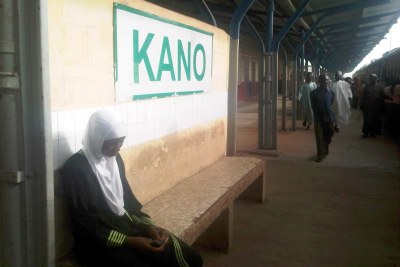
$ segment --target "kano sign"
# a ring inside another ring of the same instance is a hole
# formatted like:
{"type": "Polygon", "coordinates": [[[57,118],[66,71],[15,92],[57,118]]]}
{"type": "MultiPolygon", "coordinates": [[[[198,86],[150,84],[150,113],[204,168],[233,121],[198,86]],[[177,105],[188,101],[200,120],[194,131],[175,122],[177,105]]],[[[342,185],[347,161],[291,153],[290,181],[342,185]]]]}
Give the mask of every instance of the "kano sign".
{"type": "Polygon", "coordinates": [[[119,4],[114,3],[114,50],[115,84],[118,101],[132,100],[199,93],[209,90],[211,86],[213,35],[208,32],[170,20],[119,4]]]}

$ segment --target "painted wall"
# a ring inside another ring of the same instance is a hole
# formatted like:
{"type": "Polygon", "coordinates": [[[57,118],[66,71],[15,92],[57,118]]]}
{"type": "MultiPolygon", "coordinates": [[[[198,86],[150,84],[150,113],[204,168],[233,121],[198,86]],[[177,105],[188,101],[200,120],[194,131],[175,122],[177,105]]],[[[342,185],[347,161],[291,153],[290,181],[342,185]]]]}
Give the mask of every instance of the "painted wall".
{"type": "Polygon", "coordinates": [[[171,18],[176,21],[213,33],[213,69],[212,90],[206,93],[193,95],[126,102],[115,102],[113,58],[113,2],[108,0],[94,1],[50,1],[49,8],[50,83],[53,115],[54,169],[59,168],[72,153],[80,149],[82,135],[87,121],[91,113],[99,108],[105,107],[117,110],[124,119],[127,127],[127,137],[122,153],[125,160],[129,181],[139,199],[145,202],[157,195],[182,179],[213,162],[225,153],[229,36],[219,29],[154,5],[143,1],[120,1],[121,3],[162,17],[171,18]]]}
{"type": "MultiPolygon", "coordinates": [[[[124,159],[129,182],[138,199],[144,203],[166,190],[175,184],[213,162],[225,154],[226,142],[229,36],[222,30],[143,1],[136,0],[116,1],[122,4],[147,12],[164,17],[213,33],[213,62],[212,87],[207,93],[174,97],[122,102],[115,102],[113,55],[113,0],[59,0],[49,2],[49,49],[54,158],[54,170],[59,169],[68,157],[81,148],[81,140],[88,119],[95,110],[106,107],[117,111],[126,123],[127,137],[121,153],[124,159]]],[[[62,228],[56,231],[57,255],[62,255],[72,242],[64,237],[69,235],[64,229],[65,222],[56,214],[56,228],[62,228]]],[[[56,212],[60,203],[56,203],[56,212]]]]}
{"type": "Polygon", "coordinates": [[[49,6],[49,30],[51,93],[53,116],[54,168],[58,169],[72,153],[80,149],[82,135],[88,118],[93,111],[102,107],[106,107],[117,110],[125,120],[127,127],[127,137],[122,154],[125,160],[130,183],[139,199],[145,202],[157,195],[182,179],[211,163],[225,153],[226,134],[227,80],[229,45],[229,36],[219,29],[154,5],[143,1],[118,1],[122,4],[163,17],[168,18],[213,33],[213,72],[212,87],[209,92],[202,94],[127,102],[115,102],[113,55],[113,1],[106,0],[92,1],[66,1],[50,1],[49,6]]]}

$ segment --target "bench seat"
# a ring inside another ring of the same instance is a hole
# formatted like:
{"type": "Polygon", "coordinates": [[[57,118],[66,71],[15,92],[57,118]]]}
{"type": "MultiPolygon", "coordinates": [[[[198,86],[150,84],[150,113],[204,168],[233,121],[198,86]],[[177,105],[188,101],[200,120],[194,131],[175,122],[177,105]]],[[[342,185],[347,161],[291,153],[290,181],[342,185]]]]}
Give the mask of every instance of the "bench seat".
{"type": "Polygon", "coordinates": [[[143,210],[151,216],[156,225],[163,227],[167,229],[187,243],[222,251],[227,252],[232,242],[233,207],[233,203],[238,197],[263,202],[265,198],[265,164],[264,160],[251,157],[223,157],[214,163],[181,182],[162,194],[144,205],[143,210]]]}
{"type": "MultiPolygon", "coordinates": [[[[233,203],[238,197],[261,202],[265,200],[265,161],[257,158],[249,157],[222,157],[217,161],[176,185],[144,205],[143,211],[149,214],[157,226],[163,227],[189,244],[208,248],[220,251],[227,252],[232,243],[233,219],[233,203]]],[[[82,267],[76,262],[75,255],[71,252],[57,260],[56,267],[82,267]]]]}

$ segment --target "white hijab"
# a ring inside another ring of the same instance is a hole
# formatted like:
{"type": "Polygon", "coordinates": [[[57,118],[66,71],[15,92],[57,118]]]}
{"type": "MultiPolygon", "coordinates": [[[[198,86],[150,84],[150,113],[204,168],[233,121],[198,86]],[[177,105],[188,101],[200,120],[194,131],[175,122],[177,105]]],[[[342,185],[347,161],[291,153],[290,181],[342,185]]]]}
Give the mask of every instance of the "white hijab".
{"type": "Polygon", "coordinates": [[[103,155],[101,151],[104,141],[125,136],[125,127],[120,117],[116,113],[109,110],[102,109],[92,114],[87,125],[82,142],[85,155],[88,160],[90,165],[96,176],[104,196],[108,205],[114,213],[120,216],[124,215],[124,209],[123,190],[118,166],[116,161],[116,157],[108,157],[103,155]]]}

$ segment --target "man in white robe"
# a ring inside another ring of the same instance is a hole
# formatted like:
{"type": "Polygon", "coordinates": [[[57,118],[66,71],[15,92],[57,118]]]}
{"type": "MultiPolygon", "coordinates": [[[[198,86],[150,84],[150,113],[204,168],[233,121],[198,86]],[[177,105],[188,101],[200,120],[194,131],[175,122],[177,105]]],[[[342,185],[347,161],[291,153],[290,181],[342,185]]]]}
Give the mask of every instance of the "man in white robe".
{"type": "Polygon", "coordinates": [[[351,109],[350,102],[351,97],[352,99],[352,94],[350,86],[346,81],[342,80],[342,72],[338,70],[335,74],[335,80],[329,84],[328,88],[334,92],[335,96],[333,105],[333,109],[335,116],[335,131],[339,133],[339,126],[344,125],[348,125],[350,122],[351,109]]]}
{"type": "Polygon", "coordinates": [[[306,76],[306,81],[301,87],[299,91],[299,96],[301,116],[303,120],[303,127],[307,127],[306,128],[308,131],[310,127],[311,126],[314,119],[313,116],[313,112],[311,107],[310,96],[311,91],[313,91],[318,86],[313,82],[314,77],[313,73],[309,72],[308,72],[306,76]]]}

